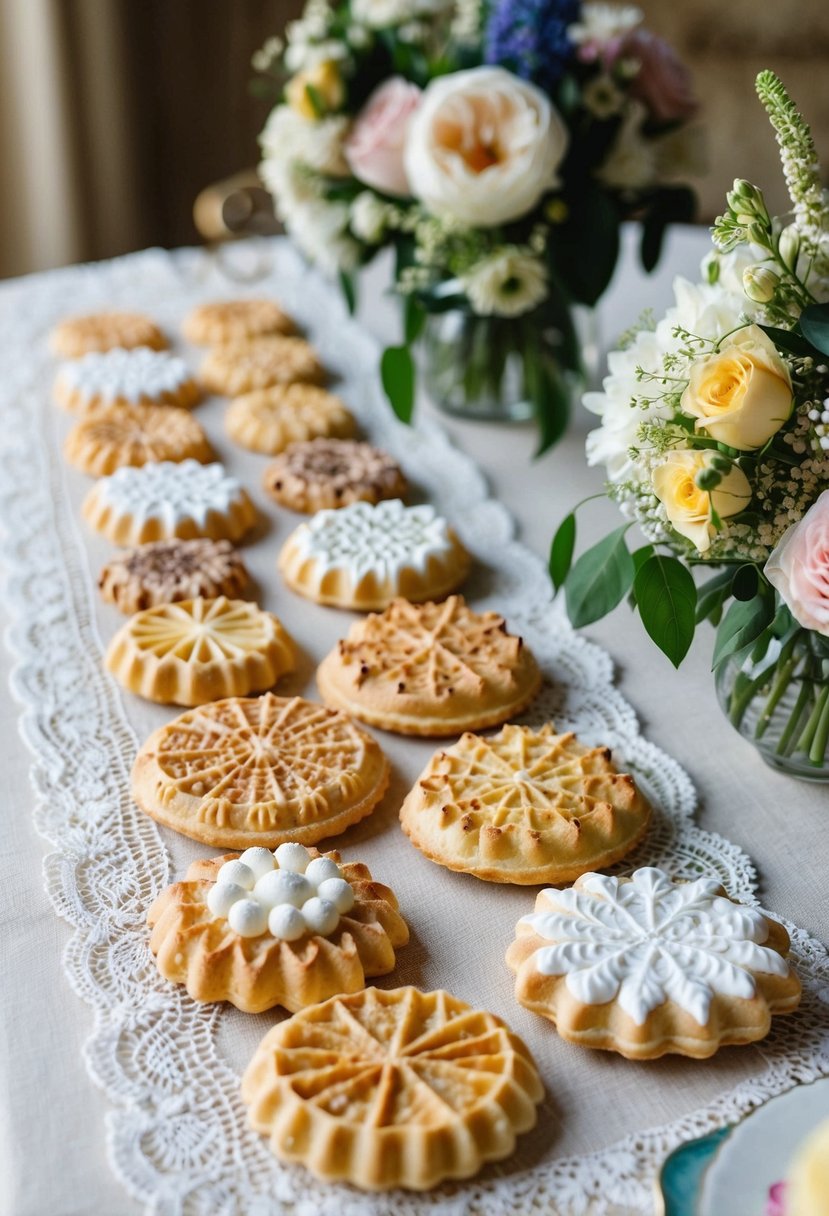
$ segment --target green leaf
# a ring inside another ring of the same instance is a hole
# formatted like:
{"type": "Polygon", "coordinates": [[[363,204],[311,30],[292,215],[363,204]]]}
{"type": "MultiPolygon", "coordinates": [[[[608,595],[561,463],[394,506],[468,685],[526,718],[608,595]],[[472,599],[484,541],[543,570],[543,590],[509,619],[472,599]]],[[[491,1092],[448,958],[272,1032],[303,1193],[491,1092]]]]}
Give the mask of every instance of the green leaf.
{"type": "Polygon", "coordinates": [[[353,316],[356,311],[357,302],[356,289],[356,282],[353,275],[344,270],[339,270],[339,282],[349,315],[353,316]]]}
{"type": "Polygon", "coordinates": [[[410,346],[415,343],[422,333],[426,320],[427,315],[425,310],[415,297],[409,295],[404,298],[404,333],[405,343],[410,346]]]}
{"type": "MultiPolygon", "coordinates": [[[[654,553],[654,545],[647,544],[634,551],[631,555],[634,565],[634,570],[635,574],[654,553]]],[[[628,603],[631,609],[635,609],[636,605],[635,584],[635,577],[634,584],[628,595],[628,603]]]]}
{"type": "Polygon", "coordinates": [[[664,189],[656,195],[643,221],[640,256],[643,267],[649,273],[655,268],[660,258],[664,239],[668,226],[672,223],[690,222],[694,217],[696,206],[695,196],[692,190],[684,186],[664,189]]]}
{"type": "Polygon", "coordinates": [[[400,420],[407,424],[411,422],[414,405],[415,373],[413,358],[408,346],[391,346],[384,351],[381,360],[381,379],[384,390],[394,412],[400,420]]]}
{"type": "Polygon", "coordinates": [[[723,603],[730,593],[730,588],[733,577],[733,568],[729,567],[708,580],[698,588],[697,595],[696,622],[699,623],[720,611],[723,603]]]}
{"type": "Polygon", "coordinates": [[[634,578],[634,562],[623,540],[630,525],[625,523],[584,553],[572,567],[564,582],[567,610],[571,621],[576,628],[590,624],[604,616],[619,604],[631,586],[634,578]]]}
{"type": "Polygon", "coordinates": [[[634,582],[634,591],[641,619],[649,636],[676,667],[683,661],[693,639],[696,623],[695,614],[697,593],[693,578],[685,565],[674,557],[655,554],[645,561],[637,571],[634,582]]]}
{"type": "Polygon", "coordinates": [[[809,304],[801,314],[799,322],[801,331],[808,341],[822,354],[829,354],[829,303],[809,304]]]}
{"type": "Polygon", "coordinates": [[[767,595],[759,595],[748,601],[736,600],[729,608],[718,628],[712,664],[712,669],[716,669],[725,659],[745,649],[756,641],[772,622],[774,614],[773,601],[767,595]]]}
{"type": "Polygon", "coordinates": [[[308,101],[313,111],[315,118],[319,119],[324,118],[327,110],[325,99],[319,89],[314,85],[310,83],[306,83],[305,88],[305,93],[308,101]]]}
{"type": "Polygon", "coordinates": [[[733,577],[731,588],[731,594],[738,601],[750,601],[757,593],[759,585],[759,573],[757,567],[749,562],[738,568],[733,577]]]}
{"type": "Polygon", "coordinates": [[[553,360],[542,356],[536,358],[526,353],[524,364],[525,388],[534,408],[534,416],[539,430],[539,442],[533,458],[538,458],[558,442],[566,430],[570,414],[570,394],[561,372],[553,360]]]}
{"type": "Polygon", "coordinates": [[[612,276],[618,259],[621,216],[612,198],[599,186],[587,179],[579,193],[579,198],[566,222],[559,227],[550,243],[550,251],[556,270],[574,301],[593,306],[604,292],[612,276]]]}
{"type": "Polygon", "coordinates": [[[813,355],[815,348],[797,330],[788,330],[772,326],[759,326],[775,345],[779,349],[798,356],[806,356],[813,355]]]}
{"type": "Polygon", "coordinates": [[[549,560],[549,569],[551,578],[556,592],[560,589],[571,567],[576,535],[576,521],[574,513],[570,513],[564,519],[555,533],[551,546],[549,560]]]}

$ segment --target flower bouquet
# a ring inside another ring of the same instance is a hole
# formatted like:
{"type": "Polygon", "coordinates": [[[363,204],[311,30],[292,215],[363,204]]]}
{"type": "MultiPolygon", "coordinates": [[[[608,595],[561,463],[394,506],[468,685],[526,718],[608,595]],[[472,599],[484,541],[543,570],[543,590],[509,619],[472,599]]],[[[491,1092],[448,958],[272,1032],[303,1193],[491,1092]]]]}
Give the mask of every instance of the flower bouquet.
{"type": "Polygon", "coordinates": [[[575,518],[571,513],[558,529],[551,551],[551,573],[556,586],[563,584],[572,623],[582,626],[608,613],[627,595],[651,638],[676,666],[685,657],[698,623],[706,619],[717,625],[713,659],[720,696],[732,724],[751,739],[769,762],[800,775],[829,780],[829,262],[829,193],[823,188],[810,130],[774,73],[761,72],[756,88],[777,135],[793,211],[786,221],[770,217],[761,190],[738,179],[712,231],[715,249],[703,263],[705,282],[675,281],[675,304],[658,323],[646,318],[610,356],[603,392],[587,394],[584,403],[601,417],[601,426],[588,437],[588,461],[607,467],[607,492],[629,520],[574,562],[575,518]],[[625,538],[636,521],[647,543],[631,553],[625,538]],[[718,570],[698,587],[691,572],[695,566],[718,570]]]}
{"type": "Polygon", "coordinates": [[[641,257],[648,270],[656,264],[667,224],[692,217],[693,195],[686,186],[666,184],[686,173],[698,150],[697,131],[684,125],[696,110],[687,72],[668,45],[642,26],[638,8],[572,0],[323,0],[308,0],[303,17],[287,26],[285,43],[272,38],[253,60],[279,99],[262,133],[260,172],[289,234],[308,258],[339,277],[353,309],[356,270],[386,246],[394,250],[396,288],[404,300],[404,342],[385,351],[381,369],[384,387],[399,417],[410,420],[414,398],[413,344],[423,339],[428,386],[445,406],[481,416],[536,416],[543,448],[556,441],[566,425],[571,384],[582,370],[572,306],[596,304],[612,275],[618,257],[620,224],[630,216],[642,220],[641,257]]]}

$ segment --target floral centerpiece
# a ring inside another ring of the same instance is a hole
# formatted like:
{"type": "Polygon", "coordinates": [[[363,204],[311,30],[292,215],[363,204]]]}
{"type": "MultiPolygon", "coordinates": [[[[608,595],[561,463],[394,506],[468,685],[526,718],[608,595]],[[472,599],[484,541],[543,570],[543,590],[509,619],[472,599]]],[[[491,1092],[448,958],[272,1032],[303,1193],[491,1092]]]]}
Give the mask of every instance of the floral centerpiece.
{"type": "Polygon", "coordinates": [[[620,224],[630,216],[642,220],[641,258],[648,269],[656,264],[667,223],[691,218],[694,197],[686,186],[672,184],[697,156],[696,130],[685,125],[696,110],[687,72],[668,44],[641,26],[641,13],[633,6],[563,0],[315,0],[308,0],[302,18],[287,25],[285,41],[271,39],[253,61],[279,99],[261,135],[261,174],[289,234],[308,258],[340,279],[353,308],[356,270],[384,248],[394,249],[396,289],[404,299],[404,342],[386,351],[380,371],[396,413],[408,421],[414,401],[413,343],[424,338],[430,386],[444,404],[474,412],[535,413],[545,447],[562,433],[568,413],[568,379],[582,370],[571,306],[595,304],[611,278],[618,257],[620,224]]]}
{"type": "Polygon", "coordinates": [[[600,618],[628,595],[650,637],[677,666],[686,654],[698,623],[706,619],[718,625],[713,657],[720,694],[732,723],[754,741],[769,762],[805,776],[829,778],[829,264],[829,193],[823,188],[811,133],[774,73],[761,72],[756,88],[777,135],[793,211],[785,220],[770,216],[760,189],[738,179],[713,230],[714,250],[704,263],[705,282],[675,281],[675,304],[658,323],[646,318],[611,356],[603,390],[584,399],[602,423],[588,438],[588,461],[607,468],[607,490],[628,520],[571,565],[575,536],[575,516],[566,517],[552,544],[551,569],[555,585],[564,584],[568,612],[577,626],[600,618]],[[632,553],[625,539],[635,521],[647,542],[632,553]],[[698,587],[690,570],[709,567],[717,571],[698,587]]]}

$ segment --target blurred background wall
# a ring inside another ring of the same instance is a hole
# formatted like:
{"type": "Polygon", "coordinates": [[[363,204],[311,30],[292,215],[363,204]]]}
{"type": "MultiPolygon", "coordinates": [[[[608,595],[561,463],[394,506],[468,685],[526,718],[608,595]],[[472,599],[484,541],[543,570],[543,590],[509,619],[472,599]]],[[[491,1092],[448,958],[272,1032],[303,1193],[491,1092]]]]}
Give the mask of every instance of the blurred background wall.
{"type": "MultiPolygon", "coordinates": [[[[301,8],[302,0],[0,0],[0,277],[116,254],[154,244],[173,246],[199,240],[192,218],[193,199],[206,185],[257,163],[256,137],[266,117],[266,106],[249,92],[251,54],[301,8]]],[[[785,207],[773,138],[753,95],[756,70],[769,65],[782,75],[811,122],[824,163],[829,167],[829,0],[640,0],[649,27],[670,39],[692,67],[709,132],[709,170],[698,184],[701,220],[708,221],[721,210],[724,193],[736,173],[763,183],[777,209],[785,207]]]]}

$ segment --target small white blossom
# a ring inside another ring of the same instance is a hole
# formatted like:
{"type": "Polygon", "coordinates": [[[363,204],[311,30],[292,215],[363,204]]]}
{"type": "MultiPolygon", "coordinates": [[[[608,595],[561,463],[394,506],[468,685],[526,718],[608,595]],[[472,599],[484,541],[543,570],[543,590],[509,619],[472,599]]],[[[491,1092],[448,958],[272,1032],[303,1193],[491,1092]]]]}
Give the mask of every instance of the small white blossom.
{"type": "Polygon", "coordinates": [[[351,229],[355,236],[369,244],[379,244],[385,232],[389,207],[372,192],[367,190],[360,193],[351,203],[349,220],[351,229]]]}
{"type": "Polygon", "coordinates": [[[543,263],[537,258],[515,246],[505,246],[473,265],[460,279],[474,311],[480,315],[516,316],[532,310],[546,297],[548,289],[547,271],[543,263]]]}
{"type": "Polygon", "coordinates": [[[605,46],[614,42],[638,26],[643,20],[642,10],[633,5],[623,5],[597,2],[584,4],[581,10],[580,21],[569,26],[567,32],[569,39],[577,45],[592,45],[605,46]]]}

